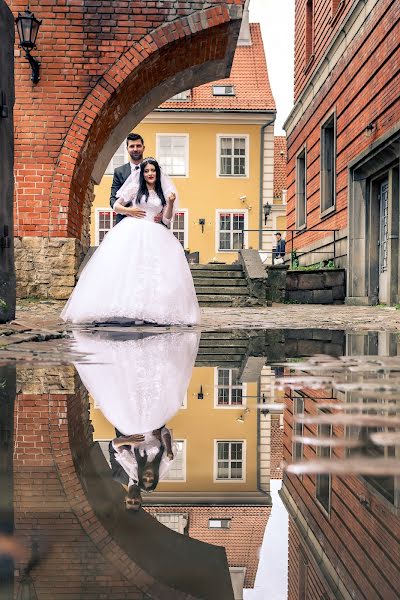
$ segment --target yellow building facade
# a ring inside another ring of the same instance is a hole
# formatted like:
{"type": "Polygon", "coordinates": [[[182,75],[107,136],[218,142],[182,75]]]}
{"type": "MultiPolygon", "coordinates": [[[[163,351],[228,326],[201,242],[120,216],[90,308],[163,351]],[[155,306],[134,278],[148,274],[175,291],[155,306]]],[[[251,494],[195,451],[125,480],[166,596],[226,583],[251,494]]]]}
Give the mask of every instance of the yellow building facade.
{"type": "MultiPolygon", "coordinates": [[[[173,225],[174,233],[190,255],[189,261],[204,264],[215,261],[230,264],[238,259],[238,250],[242,248],[263,249],[263,230],[266,225],[264,214],[274,203],[274,137],[275,105],[269,83],[262,39],[259,24],[243,24],[240,41],[237,48],[229,78],[177,94],[147,116],[134,130],[145,139],[145,155],[157,158],[165,173],[171,177],[179,193],[179,206],[173,225]]],[[[98,245],[115,220],[109,202],[113,171],[129,160],[124,140],[114,140],[120,144],[100,184],[96,186],[91,218],[91,246],[98,245]]]]}
{"type": "MultiPolygon", "coordinates": [[[[226,501],[230,496],[241,495],[246,492],[252,496],[260,496],[259,487],[258,432],[257,382],[239,383],[234,380],[238,370],[221,367],[194,367],[192,378],[182,408],[166,425],[172,432],[173,438],[178,446],[178,457],[172,466],[167,479],[159,482],[157,489],[148,499],[156,502],[156,496],[178,495],[181,499],[185,496],[201,497],[211,500],[221,495],[226,501]],[[219,370],[223,370],[226,381],[227,398],[232,399],[234,389],[240,390],[241,404],[236,406],[218,406],[219,370]],[[224,461],[221,454],[224,449],[228,451],[228,457],[224,461]],[[237,453],[236,458],[232,455],[233,450],[237,453]],[[235,463],[234,469],[230,466],[235,463]]],[[[107,441],[115,437],[115,429],[107,420],[91,399],[91,419],[94,429],[94,441],[107,441]]]]}

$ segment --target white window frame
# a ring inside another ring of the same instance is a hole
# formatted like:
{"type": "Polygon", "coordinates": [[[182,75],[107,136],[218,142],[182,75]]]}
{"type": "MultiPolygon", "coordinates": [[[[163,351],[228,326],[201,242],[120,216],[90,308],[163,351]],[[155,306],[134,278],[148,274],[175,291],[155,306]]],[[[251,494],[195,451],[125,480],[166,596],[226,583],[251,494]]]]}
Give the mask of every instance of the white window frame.
{"type": "MultiPolygon", "coordinates": [[[[185,483],[187,479],[187,440],[185,439],[178,439],[174,441],[177,442],[175,443],[180,442],[183,444],[182,460],[183,466],[182,472],[183,470],[183,478],[181,479],[169,479],[167,473],[167,477],[166,477],[159,483],[166,483],[171,484],[178,483],[185,483]]],[[[174,467],[172,463],[171,468],[174,467]]]]}
{"type": "Polygon", "coordinates": [[[228,368],[222,367],[214,367],[214,408],[219,409],[234,409],[239,410],[246,407],[247,384],[243,382],[239,385],[234,386],[231,384],[232,378],[232,371],[237,369],[228,368]],[[231,391],[232,389],[241,387],[242,391],[242,404],[232,405],[218,405],[218,390],[220,386],[218,384],[218,374],[219,370],[227,370],[230,372],[229,377],[229,386],[221,386],[225,389],[228,387],[230,393],[228,394],[231,400],[231,391]]]}
{"type": "Polygon", "coordinates": [[[241,133],[217,133],[217,140],[216,144],[217,148],[216,157],[216,174],[217,178],[224,179],[248,179],[249,175],[250,153],[249,134],[241,133]],[[226,175],[220,173],[220,165],[221,143],[222,138],[245,138],[245,175],[226,175]]]}
{"type": "Polygon", "coordinates": [[[180,410],[182,410],[187,409],[187,405],[188,395],[187,390],[186,392],[183,399],[182,404],[180,408],[180,410]]]}
{"type": "MultiPolygon", "coordinates": [[[[114,173],[115,168],[113,163],[114,159],[115,153],[108,164],[105,173],[105,175],[113,175],[114,173]]],[[[123,164],[127,163],[131,160],[130,159],[128,152],[126,143],[126,139],[124,139],[123,143],[118,147],[116,153],[123,144],[124,146],[124,162],[123,164]]]]}
{"type": "Polygon", "coordinates": [[[246,483],[246,455],[247,457],[246,448],[246,439],[231,439],[223,438],[221,439],[214,439],[214,458],[213,462],[214,466],[213,473],[213,483],[246,483]],[[242,478],[228,479],[217,479],[218,467],[218,443],[242,443],[242,478]]]}
{"type": "MultiPolygon", "coordinates": [[[[95,212],[95,246],[99,246],[100,242],[99,241],[99,213],[101,212],[105,212],[114,213],[113,209],[111,207],[109,208],[102,208],[96,207],[95,212]]],[[[112,224],[111,228],[111,230],[113,226],[112,224]]]]}
{"type": "MultiPolygon", "coordinates": [[[[187,208],[178,208],[176,212],[179,213],[183,213],[184,215],[184,249],[187,249],[189,246],[189,230],[188,226],[189,220],[189,213],[187,208]]],[[[174,232],[174,219],[172,223],[171,228],[172,232],[174,232]]]]}
{"type": "Polygon", "coordinates": [[[170,98],[167,102],[186,102],[191,100],[192,92],[191,94],[191,89],[188,89],[176,94],[170,98]]]}
{"type": "Polygon", "coordinates": [[[181,137],[185,138],[185,155],[186,171],[185,175],[171,175],[165,171],[165,174],[169,176],[169,177],[181,179],[189,178],[190,169],[189,158],[189,134],[185,133],[178,133],[156,133],[156,153],[157,159],[159,159],[160,153],[160,142],[161,138],[166,137],[181,137]]]}
{"type": "Polygon", "coordinates": [[[225,84],[227,85],[221,84],[217,84],[212,86],[212,87],[213,96],[218,96],[216,97],[223,96],[231,96],[229,97],[235,96],[235,86],[232,84],[225,84]],[[225,91],[229,88],[232,90],[229,92],[225,91]],[[221,90],[222,91],[217,91],[217,90],[221,90]]]}
{"type": "MultiPolygon", "coordinates": [[[[228,208],[226,209],[216,209],[216,216],[215,239],[215,248],[217,253],[227,253],[238,252],[240,249],[233,249],[223,250],[219,249],[219,235],[220,231],[219,227],[220,223],[220,213],[239,213],[244,214],[244,221],[245,229],[248,230],[248,209],[244,209],[240,208],[236,209],[228,208]]],[[[243,247],[245,250],[248,246],[248,231],[245,231],[244,236],[244,242],[243,247]]]]}

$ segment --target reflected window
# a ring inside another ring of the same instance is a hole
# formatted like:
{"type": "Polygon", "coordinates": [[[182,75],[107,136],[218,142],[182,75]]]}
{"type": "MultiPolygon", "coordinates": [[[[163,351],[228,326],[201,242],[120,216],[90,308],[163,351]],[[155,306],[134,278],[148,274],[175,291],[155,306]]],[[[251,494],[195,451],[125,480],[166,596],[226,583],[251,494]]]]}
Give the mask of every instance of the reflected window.
{"type": "Polygon", "coordinates": [[[155,515],[158,521],[168,528],[181,534],[185,534],[188,523],[188,513],[159,513],[155,515]]]}
{"type": "Polygon", "coordinates": [[[164,481],[186,481],[186,440],[176,440],[175,442],[177,449],[176,457],[168,471],[164,481]]]}
{"type": "MultiPolygon", "coordinates": [[[[330,513],[331,499],[331,490],[332,478],[330,474],[318,474],[316,477],[316,497],[327,513],[330,513]]],[[[328,424],[318,425],[318,437],[323,437],[332,438],[332,426],[328,424]]],[[[318,448],[317,455],[323,459],[331,459],[331,446],[323,446],[318,448]]]]}
{"type": "Polygon", "coordinates": [[[191,90],[189,89],[176,94],[168,100],[168,102],[179,101],[189,101],[191,98],[191,90]]]}
{"type": "Polygon", "coordinates": [[[188,163],[189,159],[188,155],[189,139],[188,135],[157,134],[157,157],[160,165],[167,175],[182,177],[188,176],[188,163]]]}
{"type": "Polygon", "coordinates": [[[244,480],[244,441],[216,441],[216,481],[229,480],[244,480]]]}
{"type": "Polygon", "coordinates": [[[229,529],[230,527],[230,523],[231,519],[225,519],[227,518],[223,519],[209,519],[209,528],[212,529],[229,529]]]}
{"type": "Polygon", "coordinates": [[[109,230],[116,224],[116,212],[115,214],[111,208],[109,209],[96,209],[95,232],[95,243],[97,247],[100,244],[109,230]]]}
{"type": "Polygon", "coordinates": [[[217,368],[216,371],[215,407],[230,407],[243,406],[244,386],[239,380],[239,369],[227,369],[217,368]]]}
{"type": "MultiPolygon", "coordinates": [[[[304,397],[293,397],[293,414],[294,418],[297,416],[304,414],[304,397]]],[[[301,460],[303,457],[303,443],[300,441],[293,441],[292,451],[293,461],[301,460]]],[[[303,437],[304,431],[304,427],[303,423],[294,422],[293,427],[293,435],[297,437],[303,437]]]]}
{"type": "Polygon", "coordinates": [[[232,85],[214,85],[212,89],[213,89],[213,95],[216,96],[234,96],[235,94],[234,86],[232,85]]]}

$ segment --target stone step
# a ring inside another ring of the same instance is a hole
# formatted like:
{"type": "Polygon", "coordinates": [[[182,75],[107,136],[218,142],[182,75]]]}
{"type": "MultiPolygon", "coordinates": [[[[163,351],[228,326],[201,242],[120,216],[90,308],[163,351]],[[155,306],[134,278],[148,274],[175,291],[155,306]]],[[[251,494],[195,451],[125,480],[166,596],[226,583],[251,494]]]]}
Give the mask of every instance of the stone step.
{"type": "Polygon", "coordinates": [[[210,356],[205,358],[196,359],[195,364],[196,368],[197,367],[222,366],[228,368],[240,368],[242,360],[242,357],[236,361],[231,359],[222,361],[219,357],[210,356]]]}
{"type": "Polygon", "coordinates": [[[198,299],[200,303],[204,302],[217,304],[226,303],[228,304],[226,305],[231,305],[232,301],[232,296],[230,295],[223,295],[205,294],[200,296],[200,299],[198,296],[198,299]]]}
{"type": "Polygon", "coordinates": [[[247,287],[247,282],[245,278],[237,278],[239,277],[234,278],[204,277],[194,277],[194,281],[195,285],[206,286],[215,286],[238,287],[247,287]]]}
{"type": "Polygon", "coordinates": [[[217,271],[242,271],[243,269],[242,265],[216,264],[207,264],[203,265],[197,264],[192,264],[189,268],[193,271],[200,271],[204,270],[217,271]]]}
{"type": "Polygon", "coordinates": [[[241,340],[205,339],[206,340],[201,339],[199,347],[200,349],[211,348],[219,349],[239,348],[246,350],[248,345],[248,340],[241,340]]]}
{"type": "Polygon", "coordinates": [[[236,287],[238,288],[233,287],[228,289],[222,286],[207,286],[209,287],[195,285],[196,294],[199,298],[204,295],[214,294],[215,295],[224,295],[239,296],[237,295],[244,296],[249,295],[248,287],[236,287]]]}
{"type": "Polygon", "coordinates": [[[208,269],[206,270],[195,271],[191,270],[193,279],[196,280],[204,278],[219,279],[223,278],[224,279],[244,279],[245,277],[244,272],[239,270],[231,271],[213,271],[208,269]]]}

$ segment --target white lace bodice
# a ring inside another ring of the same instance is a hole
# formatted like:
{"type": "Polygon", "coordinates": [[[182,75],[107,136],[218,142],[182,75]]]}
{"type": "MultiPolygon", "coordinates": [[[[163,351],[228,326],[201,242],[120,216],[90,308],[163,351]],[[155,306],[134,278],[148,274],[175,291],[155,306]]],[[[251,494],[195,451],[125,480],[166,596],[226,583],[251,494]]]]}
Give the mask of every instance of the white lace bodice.
{"type": "Polygon", "coordinates": [[[133,206],[137,206],[146,211],[146,215],[145,220],[154,221],[154,217],[160,213],[163,208],[162,203],[160,199],[157,195],[155,191],[151,190],[149,193],[149,195],[147,203],[144,195],[139,205],[133,202],[133,206]]]}

